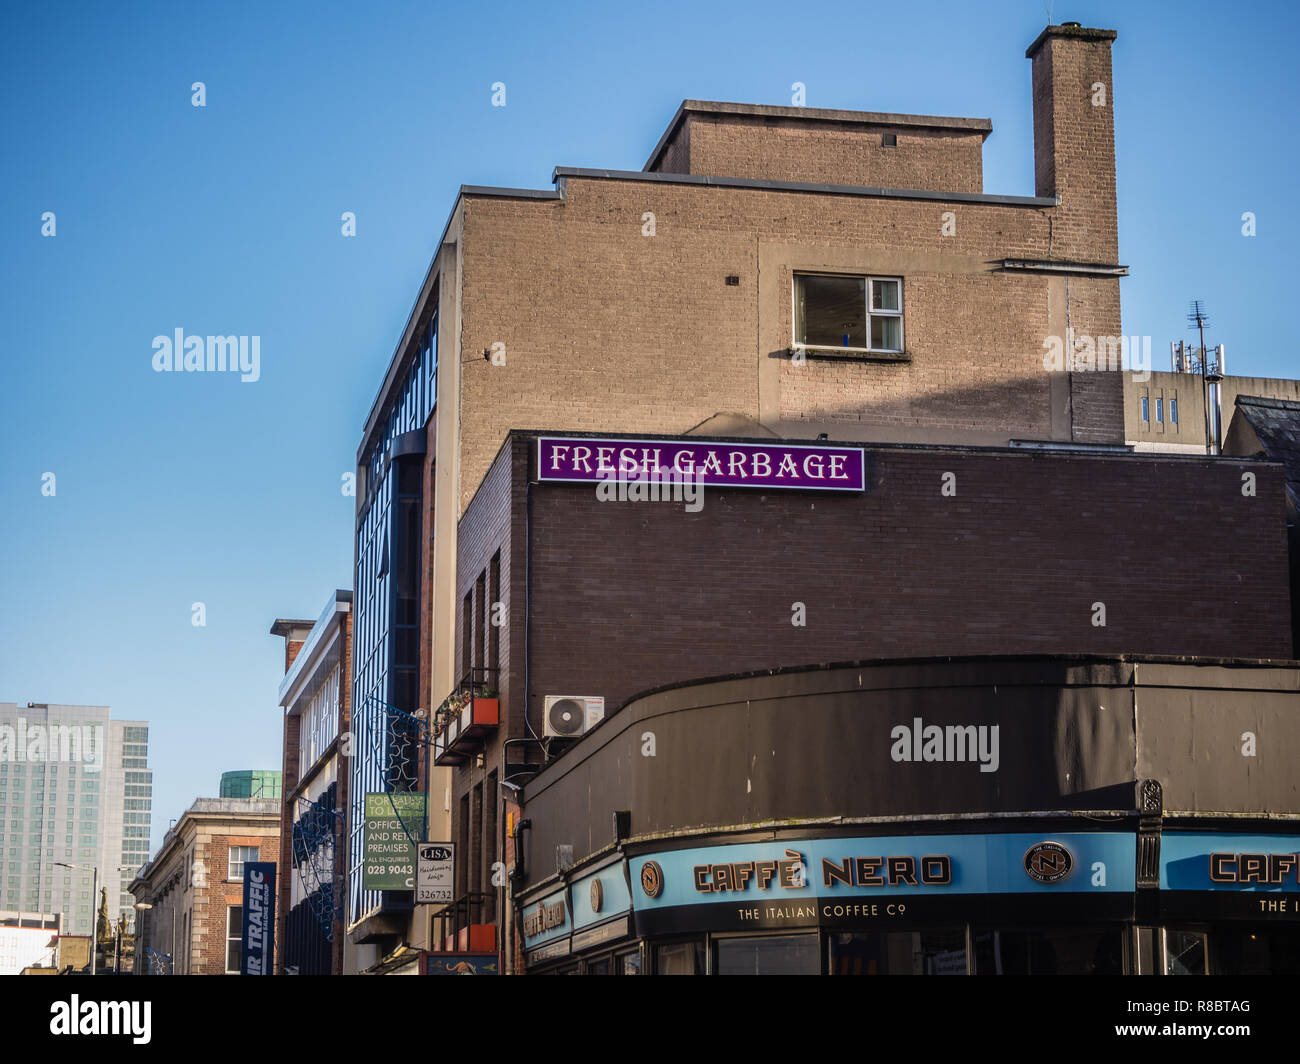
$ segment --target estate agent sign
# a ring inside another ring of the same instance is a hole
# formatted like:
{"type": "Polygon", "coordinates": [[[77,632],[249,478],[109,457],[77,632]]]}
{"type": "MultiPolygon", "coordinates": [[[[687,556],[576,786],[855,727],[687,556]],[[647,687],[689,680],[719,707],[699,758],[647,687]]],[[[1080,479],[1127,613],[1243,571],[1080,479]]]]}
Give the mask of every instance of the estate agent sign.
{"type": "Polygon", "coordinates": [[[454,899],[454,844],[449,842],[430,843],[422,842],[417,845],[417,867],[416,904],[451,904],[454,899]]]}
{"type": "Polygon", "coordinates": [[[364,890],[414,891],[416,883],[416,845],[425,828],[425,795],[413,793],[367,793],[365,797],[364,859],[362,881],[364,890]]]}

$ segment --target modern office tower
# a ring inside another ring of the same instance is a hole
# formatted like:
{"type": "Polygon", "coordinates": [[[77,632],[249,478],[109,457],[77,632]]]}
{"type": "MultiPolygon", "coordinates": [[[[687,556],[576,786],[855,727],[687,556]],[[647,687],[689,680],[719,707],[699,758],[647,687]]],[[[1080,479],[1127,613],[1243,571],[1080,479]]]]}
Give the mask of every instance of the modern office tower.
{"type": "Polygon", "coordinates": [[[0,703],[0,896],[0,909],[62,914],[65,934],[92,935],[98,906],[97,887],[107,888],[109,915],[114,922],[124,913],[132,924],[133,899],[126,889],[136,869],[148,861],[153,777],[148,765],[148,723],[110,719],[110,707],[30,704],[0,703]]]}

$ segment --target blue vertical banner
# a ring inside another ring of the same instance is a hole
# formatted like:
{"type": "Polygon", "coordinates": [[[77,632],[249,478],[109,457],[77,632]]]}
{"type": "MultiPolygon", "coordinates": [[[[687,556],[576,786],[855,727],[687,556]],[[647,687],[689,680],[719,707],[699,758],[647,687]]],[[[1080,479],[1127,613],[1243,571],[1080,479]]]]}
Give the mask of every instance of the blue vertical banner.
{"type": "Polygon", "coordinates": [[[274,862],[246,862],[244,868],[241,975],[273,975],[276,866],[274,862]]]}

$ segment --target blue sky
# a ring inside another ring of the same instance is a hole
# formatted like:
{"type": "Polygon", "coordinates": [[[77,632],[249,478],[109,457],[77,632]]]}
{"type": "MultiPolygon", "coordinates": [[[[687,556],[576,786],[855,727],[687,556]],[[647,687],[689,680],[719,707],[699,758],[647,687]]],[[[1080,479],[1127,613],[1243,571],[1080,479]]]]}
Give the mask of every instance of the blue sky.
{"type": "MultiPolygon", "coordinates": [[[[1046,3],[807,4],[690,2],[642,5],[222,4],[6,4],[0,37],[3,180],[0,184],[0,367],[0,700],[108,704],[117,716],[151,721],[155,840],[196,796],[215,794],[223,770],[279,766],[281,643],[267,633],[276,616],[315,617],[334,587],[351,587],[353,501],[339,491],[369,409],[460,183],[548,188],[555,164],[639,169],[683,97],[788,105],[793,81],[806,83],[808,106],[988,117],[995,128],[985,147],[985,192],[1033,195],[1030,69],[1023,51],[1049,19],[1046,3]],[[152,372],[152,338],[180,327],[188,333],[261,336],[261,380],[152,372]],[[341,212],[356,211],[357,237],[340,236],[341,212]],[[507,107],[491,107],[491,84],[505,82],[507,107]],[[206,107],[191,106],[192,82],[206,83],[206,107]],[[41,236],[44,211],[56,213],[56,236],[41,236]],[[205,603],[206,627],[191,625],[192,603],[205,603]],[[41,495],[43,473],[57,475],[55,496],[41,495]]],[[[1056,3],[1051,19],[1118,29],[1114,63],[1121,252],[1125,333],[1151,335],[1156,368],[1164,368],[1168,340],[1184,337],[1187,300],[1203,298],[1234,373],[1294,376],[1292,262],[1297,236],[1296,8],[1291,4],[1056,3]],[[1257,236],[1241,236],[1242,212],[1256,213],[1257,236]]]]}

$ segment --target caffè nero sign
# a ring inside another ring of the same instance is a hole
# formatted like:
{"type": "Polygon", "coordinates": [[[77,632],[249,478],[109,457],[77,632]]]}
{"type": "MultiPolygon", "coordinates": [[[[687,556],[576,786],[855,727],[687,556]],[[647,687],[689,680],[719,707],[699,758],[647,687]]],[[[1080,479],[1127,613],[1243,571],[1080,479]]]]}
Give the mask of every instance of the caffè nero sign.
{"type": "Polygon", "coordinates": [[[862,447],[814,444],[726,442],[703,440],[623,439],[542,436],[538,438],[538,480],[568,483],[635,482],[642,479],[688,481],[708,487],[752,488],[781,490],[862,492],[866,490],[865,455],[862,447]]]}
{"type": "Polygon", "coordinates": [[[532,938],[540,935],[547,931],[563,926],[566,920],[565,904],[562,897],[540,903],[530,911],[525,911],[522,922],[525,938],[532,938]]]}

